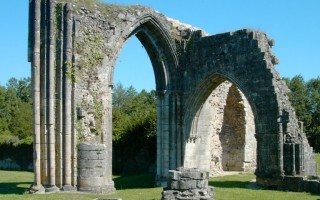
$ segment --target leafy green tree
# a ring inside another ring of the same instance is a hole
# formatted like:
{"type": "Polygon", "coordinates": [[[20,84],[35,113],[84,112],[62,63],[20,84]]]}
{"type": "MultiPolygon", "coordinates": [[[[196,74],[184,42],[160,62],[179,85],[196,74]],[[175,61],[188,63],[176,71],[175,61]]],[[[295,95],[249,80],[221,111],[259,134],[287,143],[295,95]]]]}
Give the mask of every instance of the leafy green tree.
{"type": "Polygon", "coordinates": [[[154,91],[148,92],[143,90],[139,93],[132,87],[124,88],[122,84],[117,84],[114,89],[113,98],[113,136],[114,168],[114,173],[131,173],[148,172],[147,168],[155,162],[156,148],[156,108],[155,93],[154,91]]]}
{"type": "Polygon", "coordinates": [[[17,96],[21,101],[30,103],[32,100],[31,91],[32,93],[31,82],[31,78],[29,77],[27,78],[23,78],[19,80],[18,80],[15,78],[11,78],[9,79],[7,84],[7,88],[11,88],[15,90],[17,96]]]}
{"type": "Polygon", "coordinates": [[[305,126],[305,131],[310,144],[316,152],[320,152],[320,78],[312,79],[306,82],[301,75],[297,75],[291,79],[285,79],[289,88],[291,91],[289,94],[290,100],[292,104],[295,109],[298,119],[304,122],[305,126]]]}
{"type": "Polygon", "coordinates": [[[31,86],[31,78],[25,78],[18,80],[15,78],[10,78],[6,86],[7,87],[0,86],[0,144],[9,144],[13,145],[26,144],[32,144],[32,109],[31,86]]]}
{"type": "Polygon", "coordinates": [[[27,144],[31,144],[33,140],[32,116],[32,106],[30,103],[24,102],[19,102],[17,106],[15,111],[12,113],[13,117],[9,126],[11,133],[19,138],[20,142],[20,143],[27,144]]]}
{"type": "Polygon", "coordinates": [[[295,109],[296,114],[299,120],[304,122],[306,124],[304,125],[309,125],[311,121],[311,116],[307,109],[308,92],[306,87],[306,83],[301,75],[297,75],[292,78],[292,79],[288,81],[288,87],[290,88],[291,92],[289,93],[289,97],[292,104],[292,105],[295,109]]]}
{"type": "Polygon", "coordinates": [[[309,125],[308,123],[307,130],[308,130],[307,135],[310,143],[314,148],[316,152],[320,152],[320,77],[317,77],[319,78],[309,80],[307,83],[308,98],[307,105],[309,112],[311,116],[311,121],[309,125]]]}

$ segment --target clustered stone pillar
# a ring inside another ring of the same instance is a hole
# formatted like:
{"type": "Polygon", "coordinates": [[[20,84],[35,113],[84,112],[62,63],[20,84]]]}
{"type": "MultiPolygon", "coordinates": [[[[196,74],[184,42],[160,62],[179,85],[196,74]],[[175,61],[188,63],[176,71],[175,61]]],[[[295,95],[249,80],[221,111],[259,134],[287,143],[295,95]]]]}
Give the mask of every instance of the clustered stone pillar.
{"type": "Polygon", "coordinates": [[[34,32],[29,48],[29,59],[32,63],[32,76],[34,109],[34,166],[35,180],[30,192],[32,193],[53,192],[60,190],[71,191],[75,190],[76,182],[74,169],[76,164],[72,158],[76,156],[75,151],[75,142],[72,122],[74,117],[72,96],[73,88],[72,82],[69,77],[71,67],[73,51],[73,18],[70,4],[60,4],[52,0],[30,0],[30,12],[29,23],[30,29],[34,32]]]}
{"type": "Polygon", "coordinates": [[[180,94],[174,91],[165,90],[161,91],[157,91],[156,95],[157,99],[157,174],[156,181],[158,186],[164,186],[167,184],[168,170],[170,169],[174,169],[178,166],[182,165],[182,160],[183,155],[182,148],[182,138],[181,127],[179,123],[177,123],[181,121],[180,110],[181,109],[180,94]]]}
{"type": "Polygon", "coordinates": [[[169,170],[169,174],[168,187],[163,190],[162,195],[162,200],[214,200],[214,189],[212,186],[208,186],[209,172],[202,171],[198,169],[194,168],[182,168],[182,167],[175,170],[169,170]]]}

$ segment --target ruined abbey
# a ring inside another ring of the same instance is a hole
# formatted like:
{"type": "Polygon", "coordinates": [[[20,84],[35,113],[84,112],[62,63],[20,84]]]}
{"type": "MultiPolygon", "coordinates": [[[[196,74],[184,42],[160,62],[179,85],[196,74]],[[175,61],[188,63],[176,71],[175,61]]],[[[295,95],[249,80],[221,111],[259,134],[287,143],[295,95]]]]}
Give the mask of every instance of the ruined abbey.
{"type": "Polygon", "coordinates": [[[157,149],[156,178],[158,185],[165,185],[170,171],[182,166],[186,168],[197,168],[213,176],[226,171],[251,171],[255,173],[259,186],[300,191],[320,191],[320,182],[306,179],[316,175],[317,168],[312,149],[309,145],[303,129],[303,123],[298,121],[288,98],[288,88],[274,67],[279,62],[271,50],[275,42],[264,33],[246,29],[214,35],[167,17],[153,9],[141,6],[120,6],[99,3],[87,0],[30,0],[29,35],[29,61],[31,62],[34,106],[34,184],[31,190],[36,193],[74,190],[99,193],[112,193],[115,189],[112,179],[112,98],[114,66],[121,50],[128,39],[135,36],[139,39],[149,55],[155,75],[157,107],[157,149]]]}

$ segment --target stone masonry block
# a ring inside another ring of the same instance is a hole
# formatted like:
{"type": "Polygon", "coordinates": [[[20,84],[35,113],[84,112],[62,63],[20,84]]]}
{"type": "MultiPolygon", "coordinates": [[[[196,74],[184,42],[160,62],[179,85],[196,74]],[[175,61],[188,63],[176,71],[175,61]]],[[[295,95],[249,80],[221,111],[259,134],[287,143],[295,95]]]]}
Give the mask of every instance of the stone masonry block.
{"type": "Polygon", "coordinates": [[[105,175],[106,171],[106,170],[107,169],[103,168],[98,169],[100,168],[96,169],[98,168],[94,169],[79,169],[78,172],[78,176],[81,177],[87,178],[92,177],[101,177],[105,175]]]}
{"type": "Polygon", "coordinates": [[[169,178],[173,180],[179,180],[181,175],[181,172],[173,170],[169,170],[169,178]]]}
{"type": "Polygon", "coordinates": [[[91,169],[100,168],[104,168],[106,164],[105,165],[105,161],[101,160],[79,160],[78,163],[78,168],[81,169],[91,169]]]}
{"type": "Polygon", "coordinates": [[[103,144],[88,144],[83,143],[79,144],[79,148],[78,146],[79,151],[102,151],[106,150],[106,146],[103,144]]]}
{"type": "Polygon", "coordinates": [[[99,159],[99,155],[97,151],[79,151],[78,154],[78,158],[80,159],[93,160],[97,160],[99,159]]]}
{"type": "Polygon", "coordinates": [[[196,189],[197,187],[197,182],[196,180],[192,180],[183,179],[179,180],[179,189],[184,190],[192,189],[196,189]]]}
{"type": "Polygon", "coordinates": [[[179,190],[180,189],[179,182],[178,180],[173,180],[169,181],[169,184],[168,185],[170,189],[175,190],[179,190]]]}
{"type": "Polygon", "coordinates": [[[181,178],[184,178],[197,179],[201,180],[209,178],[209,172],[192,171],[184,171],[186,172],[181,172],[181,178]]]}
{"type": "Polygon", "coordinates": [[[83,187],[87,187],[98,186],[105,185],[106,182],[105,177],[90,177],[88,178],[82,178],[78,180],[78,184],[82,186],[83,187]]]}
{"type": "Polygon", "coordinates": [[[206,188],[208,185],[208,180],[197,180],[196,183],[197,188],[201,189],[202,188],[206,188]]]}

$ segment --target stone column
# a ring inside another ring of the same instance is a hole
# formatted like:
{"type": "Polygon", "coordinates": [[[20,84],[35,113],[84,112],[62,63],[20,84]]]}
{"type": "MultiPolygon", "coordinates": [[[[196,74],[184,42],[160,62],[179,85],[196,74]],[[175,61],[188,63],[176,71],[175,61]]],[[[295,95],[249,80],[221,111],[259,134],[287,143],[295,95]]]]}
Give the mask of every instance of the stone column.
{"type": "Polygon", "coordinates": [[[169,147],[170,149],[169,142],[170,138],[169,137],[169,94],[168,92],[164,90],[165,91],[159,91],[156,93],[157,97],[157,185],[165,186],[166,184],[166,178],[168,173],[169,167],[169,147]]]}
{"type": "MultiPolygon", "coordinates": [[[[109,83],[106,87],[105,85],[105,90],[101,96],[100,96],[102,100],[103,108],[102,124],[101,125],[102,129],[101,138],[101,143],[106,146],[105,151],[106,157],[103,159],[105,159],[104,168],[104,181],[105,179],[104,192],[102,193],[109,193],[115,191],[113,179],[112,181],[112,98],[113,84],[109,83]]],[[[96,144],[91,144],[94,145],[96,144]]]]}
{"type": "Polygon", "coordinates": [[[176,121],[176,157],[176,167],[179,167],[183,165],[183,161],[182,156],[183,156],[182,151],[183,150],[182,147],[183,143],[182,136],[181,112],[181,100],[180,96],[182,96],[178,93],[175,94],[176,98],[176,107],[175,111],[176,121]]]}
{"type": "Polygon", "coordinates": [[[295,143],[292,143],[291,148],[292,146],[292,175],[295,176],[296,174],[296,164],[295,166],[296,162],[295,164],[296,160],[296,155],[295,154],[296,152],[295,147],[295,143]]]}
{"type": "Polygon", "coordinates": [[[284,176],[283,159],[283,127],[281,114],[278,119],[278,160],[279,170],[279,174],[280,176],[284,176]]]}
{"type": "Polygon", "coordinates": [[[56,153],[55,144],[55,27],[55,4],[52,0],[47,1],[49,18],[48,19],[49,28],[48,33],[49,38],[48,53],[48,72],[47,76],[48,80],[47,85],[48,94],[47,101],[47,129],[49,137],[48,138],[48,146],[49,154],[48,152],[49,166],[49,188],[46,190],[53,191],[59,190],[56,186],[56,172],[55,174],[56,166],[55,157],[56,153]]]}
{"type": "Polygon", "coordinates": [[[41,181],[44,185],[48,185],[48,151],[47,144],[48,140],[46,126],[46,120],[47,122],[46,115],[47,112],[46,107],[46,101],[47,103],[46,96],[46,78],[47,72],[46,68],[47,62],[46,58],[47,54],[47,37],[46,33],[47,7],[47,1],[42,0],[40,8],[41,16],[40,29],[41,27],[40,38],[41,39],[40,46],[40,129],[41,135],[40,133],[41,147],[41,181]]]}
{"type": "Polygon", "coordinates": [[[169,116],[169,146],[169,169],[173,169],[177,168],[177,132],[176,121],[177,119],[175,111],[176,111],[176,96],[174,92],[170,92],[169,97],[169,109],[168,107],[169,113],[168,112],[169,116]]]}
{"type": "Polygon", "coordinates": [[[64,20],[64,33],[65,37],[64,50],[64,63],[63,61],[64,66],[63,71],[64,69],[64,76],[63,80],[64,90],[63,116],[64,117],[63,132],[64,146],[63,144],[64,164],[64,173],[63,190],[67,191],[74,190],[71,184],[72,184],[71,150],[72,146],[71,140],[72,134],[72,81],[70,76],[73,72],[72,51],[72,30],[73,24],[72,17],[71,4],[65,4],[64,13],[65,13],[64,20]]]}
{"type": "Polygon", "coordinates": [[[158,181],[159,181],[162,179],[163,169],[163,155],[162,151],[163,147],[163,143],[162,121],[161,121],[163,113],[163,95],[161,92],[157,92],[156,94],[157,108],[157,146],[157,161],[156,166],[157,170],[156,173],[158,181]]]}
{"type": "Polygon", "coordinates": [[[78,187],[79,191],[87,192],[92,193],[110,193],[115,191],[113,187],[111,187],[106,172],[109,165],[106,164],[108,159],[109,155],[107,155],[107,148],[105,144],[85,144],[83,143],[78,145],[78,187]]]}
{"type": "Polygon", "coordinates": [[[33,0],[29,2],[30,9],[29,18],[30,28],[32,28],[33,33],[32,42],[33,42],[32,46],[31,71],[33,91],[33,130],[34,134],[33,149],[33,155],[34,177],[34,182],[30,192],[38,192],[44,189],[43,188],[41,182],[41,167],[40,158],[41,154],[40,126],[40,14],[40,0],[33,0]]]}
{"type": "Polygon", "coordinates": [[[57,37],[56,38],[56,121],[56,157],[56,183],[57,187],[61,188],[63,185],[63,159],[62,161],[63,156],[62,147],[63,149],[62,128],[62,119],[63,121],[62,112],[62,79],[63,75],[62,72],[63,60],[62,55],[63,47],[63,13],[62,4],[57,4],[56,9],[56,13],[61,13],[61,15],[56,16],[57,34],[56,32],[57,37]]]}

